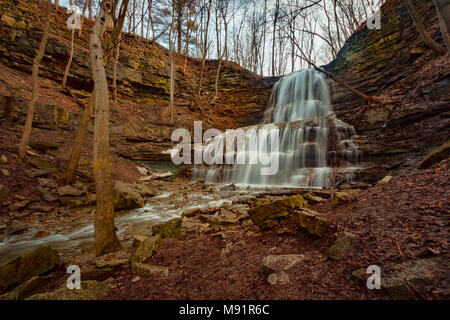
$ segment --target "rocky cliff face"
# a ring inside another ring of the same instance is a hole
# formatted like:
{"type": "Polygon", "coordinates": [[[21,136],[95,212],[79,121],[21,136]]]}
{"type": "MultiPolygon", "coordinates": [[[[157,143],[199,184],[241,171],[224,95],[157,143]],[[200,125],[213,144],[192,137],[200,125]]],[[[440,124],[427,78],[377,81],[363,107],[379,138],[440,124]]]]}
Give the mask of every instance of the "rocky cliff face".
{"type": "MultiPolygon", "coordinates": [[[[172,145],[170,139],[172,131],[177,128],[192,129],[194,120],[202,121],[204,130],[213,127],[222,130],[260,122],[274,80],[263,79],[233,63],[224,61],[220,78],[218,99],[212,104],[217,61],[207,61],[203,90],[203,103],[199,106],[194,106],[195,97],[200,70],[200,60],[191,58],[186,59],[181,55],[175,55],[176,74],[175,119],[173,124],[168,124],[169,76],[169,54],[165,48],[129,34],[124,33],[118,67],[118,105],[111,107],[112,137],[112,152],[127,158],[144,160],[168,158],[160,153],[172,145]]],[[[65,26],[68,15],[63,7],[58,12],[53,8],[51,19],[50,35],[40,72],[41,80],[41,96],[35,119],[34,127],[48,129],[62,127],[74,133],[81,112],[93,88],[89,63],[88,44],[87,40],[93,21],[85,20],[81,37],[75,34],[75,50],[67,84],[80,103],[76,103],[68,93],[59,89],[70,51],[70,30],[65,26]],[[66,114],[62,117],[63,123],[58,123],[56,114],[66,114]]],[[[0,33],[0,66],[2,70],[0,92],[0,107],[7,112],[10,119],[24,123],[27,101],[31,96],[30,76],[32,63],[41,38],[41,25],[44,1],[1,0],[0,33]]],[[[107,75],[110,85],[112,81],[113,60],[107,62],[107,75]]]]}
{"type": "MultiPolygon", "coordinates": [[[[381,30],[369,30],[364,24],[348,39],[334,61],[327,65],[326,69],[366,94],[379,97],[378,102],[373,106],[368,107],[363,100],[354,94],[330,81],[333,94],[333,107],[340,118],[353,125],[360,136],[359,143],[369,167],[364,178],[371,182],[393,171],[415,168],[420,159],[428,152],[447,141],[450,136],[450,62],[448,55],[439,57],[423,43],[402,1],[398,0],[389,0],[381,7],[381,30]]],[[[414,2],[423,15],[428,31],[437,42],[443,43],[434,6],[430,1],[419,0],[414,2]]]]}
{"type": "MultiPolygon", "coordinates": [[[[325,68],[365,93],[378,97],[376,106],[368,106],[357,96],[330,80],[334,110],[341,119],[353,125],[360,136],[358,141],[368,168],[359,178],[372,183],[392,171],[413,168],[429,150],[445,142],[450,135],[450,65],[448,56],[438,57],[422,42],[401,0],[387,0],[381,11],[381,30],[369,30],[364,24],[348,39],[335,60],[325,68]]],[[[212,104],[217,61],[207,61],[202,104],[196,107],[194,103],[200,69],[200,61],[192,58],[186,59],[180,55],[175,55],[176,81],[175,122],[168,124],[169,74],[169,57],[166,49],[126,33],[122,42],[118,70],[119,103],[111,108],[112,152],[116,155],[130,159],[149,160],[168,159],[161,152],[171,147],[170,137],[173,130],[180,127],[192,130],[194,120],[203,120],[203,130],[213,127],[221,130],[260,123],[273,85],[277,79],[260,77],[230,62],[225,62],[221,71],[219,98],[212,104]]],[[[62,10],[52,12],[51,33],[41,68],[41,96],[34,124],[38,131],[34,138],[37,143],[52,130],[56,137],[54,143],[68,157],[70,146],[83,104],[87,103],[92,86],[87,47],[88,34],[93,22],[86,20],[81,37],[75,36],[75,53],[67,84],[80,103],[76,103],[68,93],[59,89],[60,84],[70,49],[70,32],[65,25],[68,15],[62,10]]],[[[38,1],[13,0],[0,0],[0,108],[7,117],[23,124],[27,101],[31,98],[31,65],[41,37],[42,4],[38,1]]],[[[424,15],[429,31],[436,40],[442,43],[435,11],[431,1],[417,0],[416,4],[424,15]]],[[[112,60],[107,63],[107,79],[112,83],[112,60]]],[[[91,148],[86,148],[86,158],[91,148]]]]}

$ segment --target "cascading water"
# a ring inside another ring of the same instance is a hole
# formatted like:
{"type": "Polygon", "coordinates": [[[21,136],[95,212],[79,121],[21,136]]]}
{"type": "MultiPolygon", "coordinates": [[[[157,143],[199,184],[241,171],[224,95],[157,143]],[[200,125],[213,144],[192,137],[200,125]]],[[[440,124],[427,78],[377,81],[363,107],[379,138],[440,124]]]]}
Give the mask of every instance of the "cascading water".
{"type": "MultiPolygon", "coordinates": [[[[246,130],[245,141],[240,149],[227,150],[225,157],[235,156],[236,164],[204,167],[197,166],[193,172],[194,179],[203,179],[211,183],[230,183],[250,185],[266,185],[320,188],[333,186],[339,180],[351,179],[359,159],[357,146],[352,139],[355,135],[354,128],[337,119],[332,111],[328,86],[322,74],[312,69],[306,69],[286,76],[279,80],[274,86],[263,124],[241,129],[246,130]],[[260,164],[255,160],[264,155],[268,156],[273,145],[273,138],[277,138],[279,142],[277,153],[279,165],[279,170],[273,175],[262,175],[260,170],[266,166],[260,164]]],[[[206,151],[223,149],[228,133],[213,138],[205,147],[206,151]]]]}

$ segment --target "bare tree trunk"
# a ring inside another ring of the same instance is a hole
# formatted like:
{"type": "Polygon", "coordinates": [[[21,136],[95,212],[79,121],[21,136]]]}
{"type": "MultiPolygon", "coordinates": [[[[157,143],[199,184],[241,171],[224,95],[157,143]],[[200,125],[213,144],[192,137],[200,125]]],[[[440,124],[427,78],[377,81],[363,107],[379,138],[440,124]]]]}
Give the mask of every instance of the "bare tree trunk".
{"type": "Polygon", "coordinates": [[[170,123],[172,124],[174,120],[174,76],[175,78],[174,69],[174,59],[173,36],[173,29],[174,21],[175,13],[174,15],[175,9],[174,5],[173,7],[172,5],[172,19],[169,32],[169,44],[170,66],[170,96],[169,105],[170,119],[170,123]]]}
{"type": "Polygon", "coordinates": [[[423,24],[422,18],[416,10],[411,0],[404,0],[406,6],[417,28],[422,39],[428,47],[435,51],[436,53],[440,54],[444,54],[448,51],[444,48],[434,40],[432,38],[428,33],[425,28],[423,24]]]}
{"type": "Polygon", "coordinates": [[[81,37],[82,33],[82,28],[84,21],[85,13],[87,8],[88,2],[88,0],[85,0],[83,7],[82,12],[80,23],[80,27],[78,31],[78,36],[81,37]]]}
{"type": "Polygon", "coordinates": [[[59,0],[55,0],[55,3],[56,11],[60,10],[59,9],[59,0]]]}
{"type": "Polygon", "coordinates": [[[89,15],[89,19],[92,20],[93,16],[92,4],[92,0],[87,0],[89,1],[88,10],[89,15]]]}
{"type": "Polygon", "coordinates": [[[74,49],[74,44],[75,28],[73,28],[71,34],[71,48],[68,62],[67,63],[64,74],[61,87],[62,87],[63,90],[66,86],[67,79],[68,75],[71,65],[73,59],[74,49]]]}
{"type": "MultiPolygon", "coordinates": [[[[115,57],[114,57],[113,76],[113,81],[112,85],[113,89],[113,94],[114,108],[118,107],[117,106],[117,69],[120,52],[120,43],[119,43],[116,48],[115,57]]],[[[121,38],[121,33],[119,33],[118,38],[118,42],[120,42],[121,38]]]]}
{"type": "Polygon", "coordinates": [[[447,0],[433,0],[434,4],[436,8],[438,18],[440,23],[440,27],[441,33],[448,51],[449,53],[450,49],[450,2],[447,0]]]}
{"type": "Polygon", "coordinates": [[[198,105],[200,102],[200,98],[202,86],[203,76],[208,48],[208,32],[210,20],[212,3],[212,0],[209,0],[208,12],[207,15],[206,28],[205,32],[203,50],[202,54],[201,69],[197,93],[196,104],[198,105]]]}
{"type": "Polygon", "coordinates": [[[80,158],[81,152],[87,131],[92,114],[94,110],[95,102],[95,90],[90,96],[88,104],[83,112],[81,120],[77,130],[69,161],[64,175],[62,179],[65,184],[69,184],[73,182],[75,176],[76,168],[80,158]]]}
{"type": "Polygon", "coordinates": [[[94,244],[96,255],[99,256],[116,250],[121,246],[115,233],[114,220],[114,208],[110,168],[109,135],[109,100],[108,87],[103,57],[103,51],[101,43],[106,28],[106,24],[111,16],[111,12],[113,7],[112,0],[103,0],[100,5],[100,11],[90,35],[89,43],[91,68],[95,87],[95,122],[94,145],[94,174],[96,194],[96,201],[97,205],[94,224],[95,228],[94,244]]]}
{"type": "Polygon", "coordinates": [[[37,55],[33,61],[32,74],[32,98],[28,106],[27,113],[26,121],[24,129],[22,138],[19,145],[19,155],[21,158],[25,158],[27,146],[28,146],[31,132],[33,119],[34,115],[34,110],[38,100],[39,73],[40,63],[43,57],[47,43],[48,36],[49,32],[50,21],[51,5],[51,0],[47,0],[47,6],[45,14],[45,19],[43,32],[41,41],[39,49],[37,55]]]}

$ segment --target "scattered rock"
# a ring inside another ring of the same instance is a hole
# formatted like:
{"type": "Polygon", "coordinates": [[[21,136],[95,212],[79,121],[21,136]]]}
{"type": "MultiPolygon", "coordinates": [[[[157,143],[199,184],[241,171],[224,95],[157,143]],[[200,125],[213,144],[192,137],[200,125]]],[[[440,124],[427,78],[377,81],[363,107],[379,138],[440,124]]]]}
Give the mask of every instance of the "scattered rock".
{"type": "Polygon", "coordinates": [[[132,184],[126,183],[122,181],[116,181],[115,186],[114,208],[117,211],[140,208],[144,206],[145,201],[141,195],[141,194],[137,192],[132,184]]]}
{"type": "Polygon", "coordinates": [[[66,283],[60,288],[55,291],[47,293],[33,295],[26,300],[102,300],[108,293],[110,289],[110,285],[104,282],[100,282],[92,280],[85,280],[81,282],[81,289],[75,289],[71,290],[67,288],[66,283]]]}
{"type": "Polygon", "coordinates": [[[283,285],[288,284],[290,281],[289,276],[286,272],[282,271],[278,271],[280,272],[271,273],[268,277],[267,281],[272,285],[277,285],[275,284],[283,285]]]}
{"type": "Polygon", "coordinates": [[[35,189],[44,201],[50,202],[54,202],[54,201],[58,200],[52,193],[46,190],[41,186],[37,186],[35,189]]]}
{"type": "Polygon", "coordinates": [[[16,211],[24,208],[31,202],[28,200],[22,200],[24,201],[17,202],[9,206],[8,209],[11,211],[16,211]]]}
{"type": "Polygon", "coordinates": [[[160,224],[157,225],[152,228],[153,234],[154,235],[158,235],[162,238],[179,238],[181,235],[181,226],[182,222],[181,218],[174,218],[164,223],[160,224]]]}
{"type": "Polygon", "coordinates": [[[138,262],[133,262],[132,265],[132,272],[141,276],[147,276],[160,275],[165,278],[168,277],[169,272],[169,268],[167,267],[156,266],[138,262]]]}
{"type": "Polygon", "coordinates": [[[10,172],[6,169],[1,169],[2,174],[7,177],[10,176],[10,172]]]}
{"type": "Polygon", "coordinates": [[[318,213],[312,210],[306,209],[302,209],[295,212],[294,215],[296,221],[300,227],[306,228],[309,233],[315,235],[319,236],[323,236],[327,232],[328,228],[328,222],[325,218],[320,217],[318,213]]]}
{"type": "Polygon", "coordinates": [[[51,276],[40,277],[42,276],[36,276],[28,280],[23,283],[10,292],[5,294],[1,299],[8,300],[22,300],[27,298],[34,294],[38,290],[46,283],[50,280],[51,276]]]}
{"type": "Polygon", "coordinates": [[[33,203],[28,206],[28,209],[39,212],[43,212],[44,213],[52,211],[55,207],[56,206],[49,206],[41,205],[37,203],[33,203]]]}
{"type": "Polygon", "coordinates": [[[387,176],[386,176],[377,183],[380,184],[384,184],[389,183],[392,179],[393,177],[389,175],[387,176]]]}
{"type": "MultiPolygon", "coordinates": [[[[394,299],[398,299],[403,300],[416,298],[414,291],[420,293],[426,292],[427,288],[433,285],[435,279],[441,271],[446,272],[448,270],[440,269],[438,261],[433,258],[430,259],[425,259],[409,261],[397,265],[393,268],[394,270],[388,274],[381,274],[381,288],[387,292],[394,299]]],[[[366,281],[369,276],[364,269],[361,269],[353,272],[353,275],[364,281],[366,281]]]]}
{"type": "Polygon", "coordinates": [[[48,162],[40,158],[34,158],[30,160],[29,161],[28,163],[34,167],[40,170],[49,169],[55,169],[56,171],[55,167],[48,162]]]}
{"type": "Polygon", "coordinates": [[[38,183],[42,186],[45,187],[53,188],[57,188],[58,186],[57,182],[55,180],[51,179],[41,178],[37,178],[38,183]]]}
{"type": "Polygon", "coordinates": [[[419,169],[423,169],[428,168],[434,164],[439,162],[450,157],[450,140],[448,141],[425,156],[423,160],[419,163],[418,167],[419,169]]]}
{"type": "Polygon", "coordinates": [[[307,193],[302,196],[309,202],[307,203],[317,203],[322,202],[327,200],[321,197],[317,196],[310,192],[307,193]]]}
{"type": "Polygon", "coordinates": [[[94,262],[97,267],[100,268],[115,268],[128,265],[130,262],[129,256],[127,252],[125,251],[117,251],[119,252],[115,252],[101,256],[96,258],[94,262]]]}
{"type": "Polygon", "coordinates": [[[135,248],[139,247],[140,244],[144,242],[144,241],[148,239],[148,237],[146,236],[138,235],[134,235],[133,237],[133,241],[131,247],[131,248],[135,248]]]}
{"type": "Polygon", "coordinates": [[[40,230],[36,232],[35,237],[39,238],[51,235],[53,233],[50,231],[44,230],[40,230]]]}
{"type": "Polygon", "coordinates": [[[5,186],[0,184],[0,197],[4,196],[8,194],[9,194],[10,190],[9,188],[5,186]]]}
{"type": "Polygon", "coordinates": [[[57,251],[47,245],[43,245],[35,250],[19,257],[0,267],[0,293],[6,291],[12,287],[30,279],[35,276],[40,275],[55,268],[60,262],[60,259],[57,251]]]}
{"type": "Polygon", "coordinates": [[[274,272],[285,271],[289,269],[301,261],[305,259],[305,256],[300,254],[287,254],[283,255],[270,255],[265,257],[262,261],[262,266],[265,273],[270,273],[274,272]]]}
{"type": "Polygon", "coordinates": [[[353,249],[354,243],[354,242],[360,237],[356,235],[348,232],[344,232],[336,234],[336,239],[332,246],[330,247],[328,256],[332,259],[335,260],[339,260],[343,258],[353,249]]]}
{"type": "Polygon", "coordinates": [[[7,226],[5,230],[6,234],[9,235],[14,235],[19,234],[25,232],[28,228],[27,224],[20,222],[14,222],[14,223],[7,226]]]}
{"type": "Polygon", "coordinates": [[[80,196],[85,192],[83,191],[70,185],[66,185],[57,189],[59,196],[64,197],[62,196],[67,196],[76,197],[80,196]]]}
{"type": "Polygon", "coordinates": [[[1,162],[5,164],[8,163],[8,160],[6,156],[4,155],[2,155],[1,158],[1,162]]]}
{"type": "Polygon", "coordinates": [[[29,178],[34,178],[51,174],[55,173],[58,171],[54,168],[47,168],[49,169],[44,169],[38,170],[34,169],[27,171],[26,172],[27,176],[31,177],[29,178]]]}
{"type": "Polygon", "coordinates": [[[280,219],[285,217],[289,215],[297,209],[304,208],[307,204],[306,200],[300,195],[296,195],[282,199],[273,201],[265,204],[259,205],[255,207],[248,210],[248,214],[253,223],[257,225],[261,229],[269,229],[277,225],[278,225],[280,219]]]}
{"type": "Polygon", "coordinates": [[[132,259],[133,262],[142,262],[151,257],[154,252],[157,251],[161,243],[161,237],[159,236],[153,236],[147,239],[146,239],[140,243],[133,254],[132,259]]]}
{"type": "Polygon", "coordinates": [[[336,192],[333,195],[333,199],[332,206],[335,207],[341,204],[353,201],[354,199],[355,201],[355,193],[359,191],[360,190],[357,189],[353,190],[348,190],[336,192]]]}

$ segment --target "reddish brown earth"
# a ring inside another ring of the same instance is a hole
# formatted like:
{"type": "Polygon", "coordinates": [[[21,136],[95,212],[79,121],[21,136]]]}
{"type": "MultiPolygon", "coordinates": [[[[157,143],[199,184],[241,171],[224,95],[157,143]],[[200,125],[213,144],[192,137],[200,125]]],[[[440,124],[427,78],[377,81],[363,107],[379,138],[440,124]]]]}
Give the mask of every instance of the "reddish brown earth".
{"type": "Polygon", "coordinates": [[[203,235],[196,238],[165,240],[159,251],[146,262],[150,264],[170,267],[169,276],[166,280],[157,276],[143,277],[133,283],[136,276],[126,269],[114,277],[110,299],[383,299],[390,298],[382,291],[368,290],[364,283],[353,276],[352,271],[374,264],[379,265],[387,274],[394,265],[412,259],[436,257],[442,262],[443,272],[433,291],[416,295],[421,299],[449,299],[448,285],[445,281],[450,252],[448,247],[449,229],[450,196],[449,191],[450,181],[449,160],[429,170],[420,171],[395,178],[390,183],[374,187],[357,193],[350,202],[331,208],[331,201],[311,207],[330,219],[333,228],[325,237],[319,238],[311,235],[304,230],[298,230],[292,221],[286,220],[274,230],[260,232],[256,226],[240,227],[228,232],[226,240],[215,234],[203,235]],[[272,286],[267,281],[267,276],[262,271],[261,260],[269,254],[292,254],[306,254],[306,260],[289,269],[290,284],[272,286]],[[339,262],[327,258],[328,250],[334,240],[334,231],[349,231],[362,237],[356,249],[350,256],[339,262]],[[286,227],[293,233],[289,235],[280,235],[275,231],[286,227]],[[221,256],[222,251],[228,243],[232,243],[231,251],[221,256]]]}

